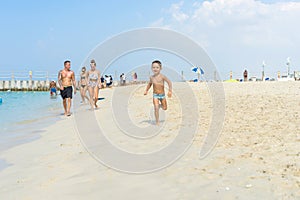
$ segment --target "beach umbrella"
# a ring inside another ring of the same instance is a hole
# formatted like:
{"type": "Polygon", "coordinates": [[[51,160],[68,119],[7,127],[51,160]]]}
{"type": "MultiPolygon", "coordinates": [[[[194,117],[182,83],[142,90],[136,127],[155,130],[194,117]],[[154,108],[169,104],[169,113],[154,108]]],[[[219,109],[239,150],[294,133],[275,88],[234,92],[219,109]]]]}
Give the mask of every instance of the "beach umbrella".
{"type": "Polygon", "coordinates": [[[191,70],[196,73],[198,73],[202,75],[204,75],[204,72],[202,68],[200,67],[192,67],[191,70]]]}
{"type": "Polygon", "coordinates": [[[191,70],[196,73],[198,74],[198,82],[200,79],[200,75],[204,75],[204,72],[202,68],[200,67],[192,67],[191,70]]]}

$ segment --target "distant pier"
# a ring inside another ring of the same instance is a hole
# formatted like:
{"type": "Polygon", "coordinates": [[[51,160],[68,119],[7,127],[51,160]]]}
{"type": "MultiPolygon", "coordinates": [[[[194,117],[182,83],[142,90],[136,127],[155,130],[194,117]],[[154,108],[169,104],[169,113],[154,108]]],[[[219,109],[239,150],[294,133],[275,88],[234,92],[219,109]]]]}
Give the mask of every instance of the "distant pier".
{"type": "MultiPolygon", "coordinates": [[[[1,72],[0,70],[0,91],[49,91],[50,89],[50,83],[51,81],[55,81],[57,83],[58,75],[53,73],[52,74],[45,71],[40,71],[18,72],[1,72]]],[[[79,89],[80,85],[80,78],[78,74],[76,77],[77,85],[77,89],[79,89]]],[[[112,87],[113,86],[120,86],[123,85],[119,83],[119,81],[115,80],[114,79],[112,87]]],[[[147,82],[145,81],[140,81],[142,80],[135,82],[135,84],[142,84],[147,82]]],[[[133,84],[133,81],[128,80],[127,79],[126,84],[127,85],[133,84]]],[[[57,84],[57,88],[59,91],[59,85],[57,84]]]]}
{"type": "Polygon", "coordinates": [[[0,72],[0,91],[9,91],[7,90],[14,91],[48,91],[49,89],[49,85],[50,81],[55,80],[57,80],[57,74],[49,74],[48,72],[44,71],[32,71],[26,72],[22,71],[24,72],[0,72]]]}
{"type": "Polygon", "coordinates": [[[0,91],[5,91],[9,90],[14,91],[48,91],[49,89],[49,80],[0,80],[0,91]]]}

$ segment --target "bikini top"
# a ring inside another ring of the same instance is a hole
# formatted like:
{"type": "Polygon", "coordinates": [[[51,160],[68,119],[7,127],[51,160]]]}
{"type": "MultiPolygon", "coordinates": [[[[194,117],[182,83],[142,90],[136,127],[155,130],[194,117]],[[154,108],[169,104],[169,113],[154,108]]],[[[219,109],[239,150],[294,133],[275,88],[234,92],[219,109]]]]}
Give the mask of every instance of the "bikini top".
{"type": "Polygon", "coordinates": [[[96,73],[89,73],[89,79],[96,80],[98,79],[98,74],[96,73]]]}
{"type": "Polygon", "coordinates": [[[81,75],[81,79],[86,79],[86,76],[85,75],[81,75]]]}

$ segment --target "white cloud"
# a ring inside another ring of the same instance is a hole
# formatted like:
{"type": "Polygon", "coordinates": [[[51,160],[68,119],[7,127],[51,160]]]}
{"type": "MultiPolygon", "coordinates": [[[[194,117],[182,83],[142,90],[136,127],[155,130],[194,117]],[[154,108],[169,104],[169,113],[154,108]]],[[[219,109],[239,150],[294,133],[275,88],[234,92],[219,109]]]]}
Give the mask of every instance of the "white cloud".
{"type": "Polygon", "coordinates": [[[177,22],[181,23],[187,20],[189,17],[188,15],[181,11],[181,8],[184,2],[182,0],[181,2],[174,4],[172,4],[170,10],[169,8],[169,12],[172,16],[177,22]]]}
{"type": "Polygon", "coordinates": [[[215,62],[220,66],[234,66],[237,68],[242,65],[254,65],[261,62],[264,59],[269,59],[267,62],[274,66],[278,66],[284,63],[284,59],[289,56],[299,59],[294,64],[300,66],[300,30],[298,19],[300,18],[300,2],[288,2],[266,3],[255,0],[213,0],[189,4],[182,1],[176,4],[172,4],[168,10],[163,15],[162,20],[159,21],[161,26],[168,27],[189,35],[205,47],[212,55],[215,62]]]}

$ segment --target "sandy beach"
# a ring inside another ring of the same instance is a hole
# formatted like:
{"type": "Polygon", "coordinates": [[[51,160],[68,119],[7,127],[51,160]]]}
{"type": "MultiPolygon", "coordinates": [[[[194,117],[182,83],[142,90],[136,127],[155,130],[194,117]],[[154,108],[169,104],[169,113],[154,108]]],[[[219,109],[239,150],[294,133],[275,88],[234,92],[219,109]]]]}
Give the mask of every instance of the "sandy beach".
{"type": "MultiPolygon", "coordinates": [[[[16,146],[0,153],[0,159],[4,159],[10,166],[0,171],[0,199],[22,199],[26,200],[37,199],[60,199],[64,200],[85,199],[108,199],[112,200],[127,199],[185,199],[189,200],[200,199],[300,199],[300,82],[247,82],[243,83],[224,83],[225,99],[225,116],[222,129],[216,145],[210,153],[203,159],[199,159],[199,153],[210,124],[212,115],[212,103],[206,83],[188,83],[194,92],[199,108],[198,117],[190,116],[191,125],[196,124],[198,128],[191,146],[176,162],[153,173],[134,174],[117,171],[102,164],[91,155],[82,143],[75,119],[76,113],[68,118],[64,117],[54,124],[44,129],[40,138],[31,142],[16,146]]],[[[190,124],[181,124],[181,114],[182,108],[191,106],[189,102],[181,103],[178,97],[187,95],[185,90],[178,90],[171,99],[168,99],[169,110],[165,112],[165,121],[160,134],[146,139],[138,139],[122,133],[116,125],[112,109],[113,102],[111,100],[116,88],[100,90],[100,95],[104,100],[99,101],[99,109],[94,111],[95,118],[102,126],[107,138],[117,146],[130,152],[141,153],[149,152],[166,147],[177,137],[179,128],[190,124]]],[[[152,95],[144,96],[143,92],[145,85],[118,87],[118,95],[128,95],[127,90],[134,91],[127,102],[130,118],[135,125],[141,127],[153,126],[151,122],[152,95]]],[[[94,112],[88,110],[89,106],[83,105],[80,110],[89,114],[94,112]]],[[[180,83],[175,83],[173,88],[180,87],[180,83]]]]}

